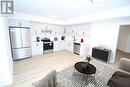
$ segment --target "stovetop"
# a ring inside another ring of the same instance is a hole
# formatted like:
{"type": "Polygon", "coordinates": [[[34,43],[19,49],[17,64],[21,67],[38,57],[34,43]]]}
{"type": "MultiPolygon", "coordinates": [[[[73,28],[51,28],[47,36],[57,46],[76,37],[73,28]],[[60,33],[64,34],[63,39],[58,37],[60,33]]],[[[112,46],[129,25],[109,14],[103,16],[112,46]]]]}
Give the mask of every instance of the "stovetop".
{"type": "Polygon", "coordinates": [[[50,39],[43,39],[40,41],[46,42],[50,42],[50,39]]]}
{"type": "Polygon", "coordinates": [[[43,41],[43,43],[46,43],[44,44],[48,43],[52,43],[54,42],[49,39],[42,39],[41,41],[43,41]]]}

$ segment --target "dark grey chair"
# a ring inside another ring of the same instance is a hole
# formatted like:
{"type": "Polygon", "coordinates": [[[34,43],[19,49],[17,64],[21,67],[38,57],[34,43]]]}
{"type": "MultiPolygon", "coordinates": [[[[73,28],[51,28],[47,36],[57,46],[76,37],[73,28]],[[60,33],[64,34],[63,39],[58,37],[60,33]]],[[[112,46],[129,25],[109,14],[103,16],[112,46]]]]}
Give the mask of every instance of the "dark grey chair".
{"type": "Polygon", "coordinates": [[[130,59],[122,58],[119,63],[119,70],[115,72],[109,80],[108,82],[108,86],[111,87],[130,87],[130,59]]]}

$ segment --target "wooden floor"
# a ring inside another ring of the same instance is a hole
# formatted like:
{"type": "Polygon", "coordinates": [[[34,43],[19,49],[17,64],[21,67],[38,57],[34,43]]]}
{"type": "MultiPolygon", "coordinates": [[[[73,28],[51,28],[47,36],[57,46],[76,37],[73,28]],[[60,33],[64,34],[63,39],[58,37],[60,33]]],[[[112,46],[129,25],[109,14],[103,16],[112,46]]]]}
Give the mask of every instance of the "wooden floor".
{"type": "Polygon", "coordinates": [[[118,49],[116,51],[116,58],[115,63],[117,59],[117,61],[120,60],[122,58],[126,58],[130,59],[130,53],[127,53],[118,49]]]}
{"type": "Polygon", "coordinates": [[[121,58],[126,58],[130,59],[130,53],[127,53],[118,49],[116,51],[115,63],[118,63],[121,58]]]}
{"type": "Polygon", "coordinates": [[[77,55],[72,53],[65,50],[58,52],[49,54],[41,55],[32,57],[32,58],[25,59],[18,61],[17,60],[14,64],[14,74],[13,78],[14,82],[13,85],[7,87],[31,87],[31,83],[41,79],[50,71],[53,69],[57,69],[55,70],[59,71],[73,65],[75,62],[83,60],[83,58],[82,58],[77,55]]]}
{"type": "MultiPolygon", "coordinates": [[[[72,53],[65,50],[62,51],[49,54],[41,55],[32,57],[32,58],[25,59],[18,61],[14,62],[14,72],[13,79],[14,81],[12,85],[7,87],[31,87],[31,85],[32,83],[41,79],[49,72],[53,69],[55,69],[57,72],[70,66],[75,65],[73,64],[79,61],[82,61],[86,58],[82,58],[78,55],[72,53]]],[[[102,63],[111,67],[111,65],[98,60],[92,60],[100,63],[102,63]]]]}

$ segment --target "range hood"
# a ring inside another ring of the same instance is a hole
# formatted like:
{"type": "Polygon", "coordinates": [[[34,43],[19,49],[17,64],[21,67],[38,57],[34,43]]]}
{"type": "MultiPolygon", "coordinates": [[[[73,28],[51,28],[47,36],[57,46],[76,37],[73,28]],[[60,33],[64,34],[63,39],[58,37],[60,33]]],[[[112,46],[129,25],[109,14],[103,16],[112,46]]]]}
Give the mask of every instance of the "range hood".
{"type": "Polygon", "coordinates": [[[52,31],[53,30],[48,29],[47,25],[45,29],[41,29],[41,33],[50,33],[51,35],[52,31]]]}
{"type": "Polygon", "coordinates": [[[52,31],[47,29],[41,29],[41,33],[52,33],[52,31]]]}

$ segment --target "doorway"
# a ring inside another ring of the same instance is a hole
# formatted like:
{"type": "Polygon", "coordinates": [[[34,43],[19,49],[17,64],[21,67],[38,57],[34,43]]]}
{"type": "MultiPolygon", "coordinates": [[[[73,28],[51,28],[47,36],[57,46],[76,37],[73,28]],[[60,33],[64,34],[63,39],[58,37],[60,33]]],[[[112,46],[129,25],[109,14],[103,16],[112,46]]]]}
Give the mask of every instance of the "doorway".
{"type": "Polygon", "coordinates": [[[118,63],[121,58],[129,58],[130,60],[130,25],[121,25],[119,31],[118,41],[117,44],[116,55],[114,63],[118,63]]]}

